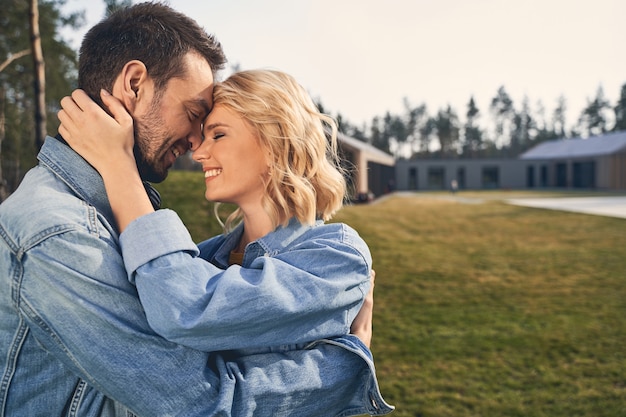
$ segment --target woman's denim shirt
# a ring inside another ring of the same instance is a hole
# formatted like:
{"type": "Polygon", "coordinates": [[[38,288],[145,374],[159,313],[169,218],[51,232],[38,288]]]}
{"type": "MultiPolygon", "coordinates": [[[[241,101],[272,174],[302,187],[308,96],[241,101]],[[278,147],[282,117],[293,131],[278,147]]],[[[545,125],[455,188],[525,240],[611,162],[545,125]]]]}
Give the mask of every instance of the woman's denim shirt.
{"type": "MultiPolygon", "coordinates": [[[[68,147],[54,138],[47,138],[39,156],[40,164],[29,172],[16,192],[0,206],[0,416],[112,416],[136,414],[140,416],[295,416],[383,414],[392,410],[380,396],[369,351],[353,335],[318,341],[307,348],[235,357],[212,355],[168,341],[156,334],[149,326],[135,287],[128,280],[111,211],[101,179],[91,167],[68,147]]],[[[184,250],[177,249],[174,256],[196,256],[198,250],[187,241],[184,250]]],[[[239,339],[233,329],[234,347],[250,348],[250,343],[239,339]]],[[[249,314],[246,306],[236,305],[242,316],[249,314]]],[[[146,245],[141,246],[146,253],[161,249],[146,245]]],[[[296,324],[291,329],[297,333],[307,332],[296,324]]],[[[169,217],[168,211],[154,216],[169,217]]],[[[224,294],[235,299],[237,294],[224,294]]]]}

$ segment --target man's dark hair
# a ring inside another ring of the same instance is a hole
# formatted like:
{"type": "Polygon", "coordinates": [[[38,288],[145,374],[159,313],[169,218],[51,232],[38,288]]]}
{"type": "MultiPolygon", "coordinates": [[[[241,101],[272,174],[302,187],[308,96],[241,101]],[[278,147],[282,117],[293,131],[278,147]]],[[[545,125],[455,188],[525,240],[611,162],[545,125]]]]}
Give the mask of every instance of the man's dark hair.
{"type": "Polygon", "coordinates": [[[213,35],[209,35],[196,21],[164,4],[156,2],[147,2],[120,9],[91,28],[85,36],[80,49],[79,62],[79,86],[93,99],[102,104],[100,97],[100,89],[111,91],[114,81],[126,63],[132,60],[142,61],[146,66],[150,77],[155,81],[155,91],[162,90],[171,78],[185,76],[185,67],[183,57],[189,52],[194,51],[207,60],[214,74],[225,66],[226,60],[222,47],[213,35]]]}

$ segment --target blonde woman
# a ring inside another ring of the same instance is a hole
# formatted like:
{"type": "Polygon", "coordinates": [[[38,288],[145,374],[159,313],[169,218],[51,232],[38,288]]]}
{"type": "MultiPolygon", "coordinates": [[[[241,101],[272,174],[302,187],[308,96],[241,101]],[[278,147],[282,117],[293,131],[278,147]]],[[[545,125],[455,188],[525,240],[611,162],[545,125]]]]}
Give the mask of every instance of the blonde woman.
{"type": "Polygon", "coordinates": [[[239,370],[262,358],[263,353],[309,349],[314,346],[350,352],[331,365],[336,368],[335,378],[353,366],[356,357],[368,377],[348,383],[349,396],[328,407],[329,398],[339,395],[335,390],[297,393],[317,405],[314,415],[361,414],[383,414],[393,410],[380,396],[370,352],[357,337],[350,335],[350,327],[370,290],[371,256],[365,241],[347,224],[325,223],[341,208],[347,188],[337,157],[336,125],[331,118],[320,113],[305,90],[291,76],[278,71],[260,70],[235,73],[214,88],[212,109],[203,126],[204,141],[192,155],[202,167],[206,185],[205,197],[210,201],[232,203],[238,207],[224,222],[224,233],[199,244],[200,257],[179,217],[169,210],[154,210],[146,195],[133,158],[133,124],[121,105],[104,92],[102,99],[116,119],[109,117],[80,91],[62,101],[60,132],[69,144],[101,173],[121,233],[120,240],[130,281],[136,284],[151,327],[165,338],[200,350],[212,352],[215,369],[231,371],[236,384],[239,370]]]}

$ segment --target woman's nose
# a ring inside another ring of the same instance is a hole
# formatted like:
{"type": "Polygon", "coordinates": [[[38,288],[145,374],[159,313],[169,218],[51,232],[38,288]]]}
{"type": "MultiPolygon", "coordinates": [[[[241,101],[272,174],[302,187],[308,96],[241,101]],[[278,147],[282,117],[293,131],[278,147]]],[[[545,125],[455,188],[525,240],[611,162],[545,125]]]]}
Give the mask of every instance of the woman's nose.
{"type": "Polygon", "coordinates": [[[192,159],[198,162],[202,161],[203,160],[210,159],[210,154],[208,151],[208,146],[207,142],[210,142],[208,141],[204,141],[206,142],[201,142],[200,145],[196,146],[194,150],[194,148],[192,148],[193,153],[192,154],[192,159]]]}

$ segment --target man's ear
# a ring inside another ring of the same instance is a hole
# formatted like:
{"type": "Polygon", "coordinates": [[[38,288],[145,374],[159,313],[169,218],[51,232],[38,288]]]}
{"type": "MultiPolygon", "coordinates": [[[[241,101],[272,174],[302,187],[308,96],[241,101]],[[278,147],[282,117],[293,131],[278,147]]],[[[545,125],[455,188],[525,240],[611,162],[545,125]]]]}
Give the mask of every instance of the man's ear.
{"type": "Polygon", "coordinates": [[[138,60],[133,60],[126,63],[114,83],[113,90],[113,95],[122,101],[128,111],[133,114],[141,98],[150,100],[153,93],[153,86],[144,63],[138,60]]]}

